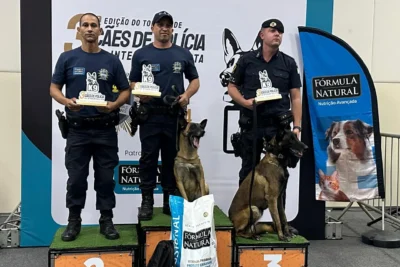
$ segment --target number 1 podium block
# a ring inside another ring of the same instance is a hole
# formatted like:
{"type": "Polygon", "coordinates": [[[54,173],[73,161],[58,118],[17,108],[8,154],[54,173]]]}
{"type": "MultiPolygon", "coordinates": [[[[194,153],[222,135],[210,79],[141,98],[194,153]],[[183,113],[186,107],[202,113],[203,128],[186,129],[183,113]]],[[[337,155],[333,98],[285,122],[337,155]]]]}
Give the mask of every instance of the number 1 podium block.
{"type": "Polygon", "coordinates": [[[301,236],[297,236],[288,242],[279,241],[276,233],[269,233],[261,236],[261,240],[248,239],[240,237],[236,237],[235,242],[235,262],[234,266],[238,267],[247,266],[264,266],[287,267],[306,267],[308,259],[308,251],[309,241],[301,236]]]}
{"type": "Polygon", "coordinates": [[[109,240],[99,233],[99,226],[82,226],[81,232],[74,241],[67,242],[61,241],[61,235],[66,227],[62,227],[57,230],[52,243],[49,248],[48,257],[48,267],[83,267],[87,266],[94,267],[139,267],[139,249],[136,225],[115,225],[120,234],[120,238],[116,240],[109,240]]]}

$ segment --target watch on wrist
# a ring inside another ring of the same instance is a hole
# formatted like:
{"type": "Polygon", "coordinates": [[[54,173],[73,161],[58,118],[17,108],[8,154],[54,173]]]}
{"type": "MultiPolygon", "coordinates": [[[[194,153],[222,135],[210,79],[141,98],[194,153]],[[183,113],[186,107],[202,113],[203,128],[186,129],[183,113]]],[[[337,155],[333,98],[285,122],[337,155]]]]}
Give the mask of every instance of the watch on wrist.
{"type": "Polygon", "coordinates": [[[302,130],[300,126],[295,126],[294,125],[293,130],[296,129],[298,129],[301,133],[301,129],[302,130]]]}

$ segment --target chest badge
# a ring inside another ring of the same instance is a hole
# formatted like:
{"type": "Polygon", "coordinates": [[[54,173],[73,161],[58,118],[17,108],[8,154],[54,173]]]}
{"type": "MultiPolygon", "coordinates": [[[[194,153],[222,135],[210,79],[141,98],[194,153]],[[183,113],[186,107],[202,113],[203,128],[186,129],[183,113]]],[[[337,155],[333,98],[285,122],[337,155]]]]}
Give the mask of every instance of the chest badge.
{"type": "Polygon", "coordinates": [[[182,67],[181,62],[174,62],[173,65],[173,73],[177,73],[180,74],[182,69],[182,67]]]}
{"type": "Polygon", "coordinates": [[[107,81],[109,74],[107,69],[102,68],[101,70],[100,68],[98,75],[98,79],[99,79],[107,81]]]}
{"type": "Polygon", "coordinates": [[[279,92],[278,88],[273,87],[272,82],[270,79],[266,70],[262,71],[264,72],[259,71],[259,77],[261,88],[257,90],[255,101],[258,102],[256,103],[261,102],[279,99],[283,98],[282,97],[282,96],[279,92]]]}

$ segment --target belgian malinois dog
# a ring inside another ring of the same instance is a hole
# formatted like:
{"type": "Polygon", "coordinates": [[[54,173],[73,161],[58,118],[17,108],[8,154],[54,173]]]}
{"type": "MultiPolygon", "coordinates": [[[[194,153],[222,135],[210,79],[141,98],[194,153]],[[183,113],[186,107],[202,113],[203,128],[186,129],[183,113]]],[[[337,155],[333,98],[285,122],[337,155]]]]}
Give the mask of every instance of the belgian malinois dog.
{"type": "Polygon", "coordinates": [[[241,237],[259,239],[260,234],[268,232],[277,232],[280,241],[289,241],[293,235],[289,229],[283,204],[283,193],[286,189],[289,175],[285,171],[287,166],[294,167],[297,162],[302,156],[304,152],[308,148],[305,144],[298,140],[297,135],[293,133],[290,128],[278,130],[276,135],[267,143],[264,138],[265,155],[255,168],[251,202],[252,221],[250,221],[250,216],[249,201],[252,172],[252,170],[241,184],[232,201],[229,211],[229,217],[233,224],[237,235],[241,237]],[[269,208],[273,221],[274,227],[264,223],[257,223],[267,208],[269,208]],[[295,164],[289,162],[294,160],[295,164]]]}
{"type": "Polygon", "coordinates": [[[179,150],[175,159],[174,168],[174,172],[178,189],[181,196],[188,201],[191,202],[205,195],[209,194],[208,186],[205,181],[203,168],[198,154],[198,150],[201,137],[203,137],[205,133],[205,128],[207,123],[207,119],[205,119],[199,123],[188,122],[185,120],[180,120],[180,125],[181,129],[179,137],[179,150]]]}

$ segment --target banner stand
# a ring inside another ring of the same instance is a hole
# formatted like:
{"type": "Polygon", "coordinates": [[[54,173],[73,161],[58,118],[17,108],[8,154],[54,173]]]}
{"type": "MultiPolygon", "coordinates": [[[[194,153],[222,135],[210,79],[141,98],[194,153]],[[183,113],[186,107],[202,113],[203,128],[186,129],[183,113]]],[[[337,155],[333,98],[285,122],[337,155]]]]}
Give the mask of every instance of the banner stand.
{"type": "Polygon", "coordinates": [[[385,204],[385,196],[381,144],[377,98],[374,83],[367,67],[358,54],[343,40],[327,32],[312,27],[298,27],[301,42],[304,65],[305,82],[308,86],[307,96],[310,103],[309,106],[311,118],[315,148],[314,152],[316,161],[315,176],[316,200],[323,201],[350,202],[339,217],[333,220],[339,221],[356,201],[361,208],[373,221],[368,225],[377,222],[367,209],[382,213],[382,230],[369,230],[362,234],[362,242],[374,246],[388,248],[400,248],[400,234],[385,230],[384,223],[385,216],[397,223],[400,223],[398,219],[384,212],[385,204]],[[364,200],[381,199],[382,203],[381,210],[363,202],[364,200]]]}

